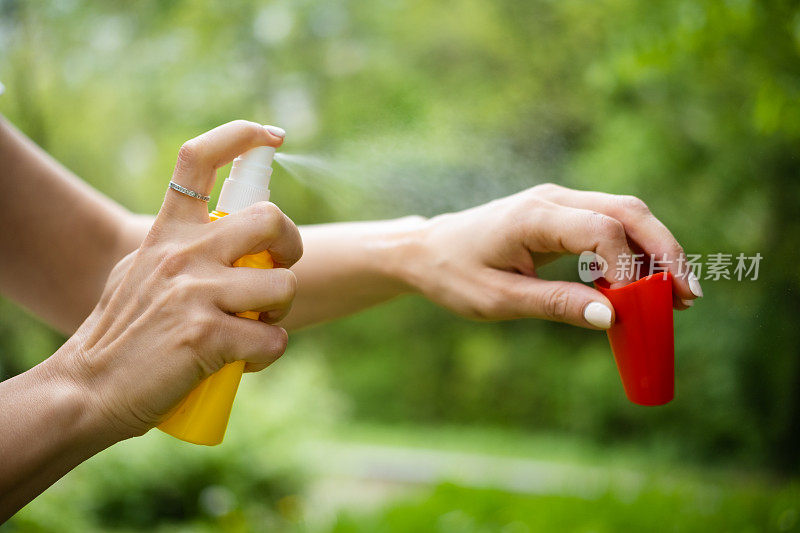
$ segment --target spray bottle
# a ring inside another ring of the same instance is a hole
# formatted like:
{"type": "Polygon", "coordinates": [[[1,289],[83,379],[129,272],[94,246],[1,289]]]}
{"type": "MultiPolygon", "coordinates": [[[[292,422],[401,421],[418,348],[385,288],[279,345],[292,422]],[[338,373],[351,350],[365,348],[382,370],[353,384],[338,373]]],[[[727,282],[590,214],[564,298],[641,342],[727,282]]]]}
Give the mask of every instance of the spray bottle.
{"type": "MultiPolygon", "coordinates": [[[[232,406],[245,365],[243,360],[226,365],[203,381],[173,409],[165,421],[158,425],[159,429],[179,439],[192,443],[212,446],[222,443],[232,406]]],[[[224,182],[216,208],[210,215],[210,220],[214,221],[258,202],[270,200],[269,182],[272,172],[271,166],[276,148],[265,146],[249,150],[235,159],[229,176],[224,182]]],[[[268,269],[273,267],[273,260],[266,250],[256,254],[244,256],[235,262],[233,266],[268,269]]],[[[249,311],[236,315],[258,321],[259,312],[249,311]]]]}

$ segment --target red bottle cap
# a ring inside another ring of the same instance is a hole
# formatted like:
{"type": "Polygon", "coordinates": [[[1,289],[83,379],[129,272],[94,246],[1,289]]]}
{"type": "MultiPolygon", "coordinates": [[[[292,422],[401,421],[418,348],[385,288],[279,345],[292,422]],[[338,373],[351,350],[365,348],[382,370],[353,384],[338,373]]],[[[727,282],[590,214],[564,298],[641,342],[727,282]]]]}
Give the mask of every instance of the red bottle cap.
{"type": "Polygon", "coordinates": [[[672,279],[671,273],[655,273],[620,288],[610,289],[607,281],[602,278],[594,282],[596,288],[608,298],[615,310],[615,322],[607,332],[608,337],[627,397],[634,403],[649,406],[664,405],[674,398],[674,341],[672,279]]]}

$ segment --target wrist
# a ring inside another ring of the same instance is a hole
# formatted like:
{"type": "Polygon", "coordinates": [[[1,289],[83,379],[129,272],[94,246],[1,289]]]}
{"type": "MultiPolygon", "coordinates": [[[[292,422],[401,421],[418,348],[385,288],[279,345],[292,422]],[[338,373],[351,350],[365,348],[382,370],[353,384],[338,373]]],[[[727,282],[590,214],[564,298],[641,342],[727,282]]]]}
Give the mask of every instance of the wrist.
{"type": "Polygon", "coordinates": [[[79,464],[117,441],[93,413],[89,395],[75,386],[59,368],[59,352],[54,356],[25,372],[0,383],[0,428],[0,449],[2,453],[2,465],[0,479],[0,522],[6,519],[67,472],[79,464]]]}
{"type": "Polygon", "coordinates": [[[400,293],[420,292],[421,273],[424,269],[420,267],[421,260],[425,254],[425,235],[428,221],[425,217],[415,215],[393,220],[387,232],[383,234],[379,245],[383,256],[379,262],[383,275],[397,286],[400,293]]]}
{"type": "Polygon", "coordinates": [[[83,377],[72,360],[79,356],[71,352],[73,343],[68,341],[56,354],[33,368],[42,387],[48,393],[50,403],[56,408],[59,424],[72,441],[95,453],[125,439],[128,435],[109,424],[109,418],[103,407],[102,399],[103,395],[99,387],[89,379],[83,377]]]}

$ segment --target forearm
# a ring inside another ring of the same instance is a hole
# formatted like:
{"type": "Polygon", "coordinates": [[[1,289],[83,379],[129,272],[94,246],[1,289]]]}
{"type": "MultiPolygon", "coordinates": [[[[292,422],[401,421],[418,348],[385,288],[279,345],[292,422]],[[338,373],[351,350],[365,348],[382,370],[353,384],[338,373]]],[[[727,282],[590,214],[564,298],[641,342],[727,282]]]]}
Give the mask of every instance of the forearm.
{"type": "Polygon", "coordinates": [[[56,368],[54,357],[25,372],[0,384],[0,456],[0,524],[70,470],[86,459],[112,444],[117,440],[102,424],[96,412],[87,401],[89,397],[56,368]]]}
{"type": "Polygon", "coordinates": [[[414,281],[410,264],[419,246],[418,231],[425,221],[420,217],[407,217],[401,219],[382,221],[338,223],[301,227],[304,249],[303,258],[292,268],[298,279],[298,287],[291,312],[281,324],[288,329],[294,329],[347,315],[390,299],[401,294],[414,291],[414,281]]]}
{"type": "Polygon", "coordinates": [[[3,227],[0,237],[0,290],[7,296],[26,307],[63,332],[73,332],[96,304],[110,269],[128,251],[129,243],[123,243],[122,232],[131,216],[127,211],[80,180],[0,117],[0,186],[6,192],[0,196],[0,223],[3,227]]]}

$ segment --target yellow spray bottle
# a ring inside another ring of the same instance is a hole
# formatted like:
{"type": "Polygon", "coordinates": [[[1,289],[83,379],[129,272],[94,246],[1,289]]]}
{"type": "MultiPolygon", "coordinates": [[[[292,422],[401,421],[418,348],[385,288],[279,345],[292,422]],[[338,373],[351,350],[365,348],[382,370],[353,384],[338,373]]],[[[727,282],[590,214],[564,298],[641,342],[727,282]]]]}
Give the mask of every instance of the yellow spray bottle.
{"type": "MultiPolygon", "coordinates": [[[[179,439],[192,443],[212,446],[222,442],[235,396],[243,373],[245,361],[238,361],[226,365],[201,383],[173,409],[165,421],[158,425],[159,429],[179,439]]],[[[234,160],[230,174],[223,184],[215,211],[210,214],[211,222],[258,202],[270,200],[269,182],[272,172],[271,166],[275,153],[275,148],[265,146],[252,149],[234,160]]],[[[233,263],[236,267],[273,268],[273,262],[267,251],[245,256],[233,263]]],[[[237,314],[241,317],[258,320],[259,312],[250,311],[237,314]]]]}

